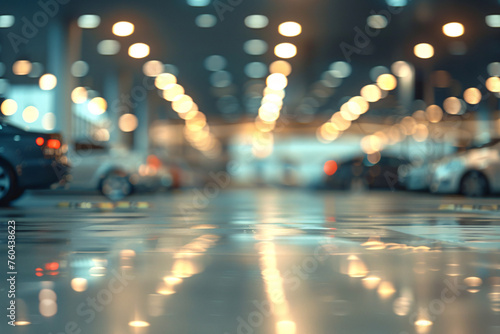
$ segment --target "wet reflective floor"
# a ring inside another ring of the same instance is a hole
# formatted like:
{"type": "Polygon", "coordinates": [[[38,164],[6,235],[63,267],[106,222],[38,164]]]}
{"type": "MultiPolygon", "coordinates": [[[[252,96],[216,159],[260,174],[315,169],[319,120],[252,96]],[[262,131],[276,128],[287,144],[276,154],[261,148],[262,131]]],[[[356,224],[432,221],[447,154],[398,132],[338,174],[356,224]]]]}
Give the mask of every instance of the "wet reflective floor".
{"type": "MultiPolygon", "coordinates": [[[[423,194],[382,192],[362,193],[311,192],[287,189],[283,190],[230,190],[218,192],[189,191],[161,195],[132,197],[129,202],[109,203],[100,197],[64,196],[27,196],[10,208],[1,209],[3,263],[7,262],[7,220],[16,220],[16,328],[7,325],[8,318],[2,314],[0,333],[90,333],[94,334],[155,333],[223,334],[244,333],[322,333],[351,334],[365,333],[408,334],[413,333],[500,334],[500,212],[495,198],[472,200],[459,197],[440,197],[423,194]]],[[[6,316],[8,285],[2,283],[0,294],[1,307],[6,316]]],[[[7,266],[2,265],[2,282],[6,280],[7,266]]]]}

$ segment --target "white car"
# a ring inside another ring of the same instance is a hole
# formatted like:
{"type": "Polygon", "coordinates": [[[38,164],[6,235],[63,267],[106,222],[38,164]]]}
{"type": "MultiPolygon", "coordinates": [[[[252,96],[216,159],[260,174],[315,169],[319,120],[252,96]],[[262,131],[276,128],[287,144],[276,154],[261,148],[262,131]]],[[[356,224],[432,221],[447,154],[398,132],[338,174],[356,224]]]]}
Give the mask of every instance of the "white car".
{"type": "Polygon", "coordinates": [[[466,196],[473,197],[477,197],[484,196],[490,193],[500,193],[500,139],[497,139],[484,145],[469,149],[464,152],[447,157],[437,162],[432,177],[430,190],[435,193],[460,193],[466,196]]]}
{"type": "Polygon", "coordinates": [[[151,163],[150,158],[146,153],[141,153],[123,149],[109,149],[103,146],[85,143],[86,144],[76,144],[75,147],[68,152],[71,168],[71,172],[70,181],[66,188],[72,190],[80,191],[91,190],[98,190],[104,195],[113,200],[119,200],[129,195],[135,190],[156,190],[163,186],[168,186],[168,181],[171,181],[171,175],[164,172],[162,166],[151,163]],[[164,180],[165,177],[170,177],[170,180],[164,180]]]}

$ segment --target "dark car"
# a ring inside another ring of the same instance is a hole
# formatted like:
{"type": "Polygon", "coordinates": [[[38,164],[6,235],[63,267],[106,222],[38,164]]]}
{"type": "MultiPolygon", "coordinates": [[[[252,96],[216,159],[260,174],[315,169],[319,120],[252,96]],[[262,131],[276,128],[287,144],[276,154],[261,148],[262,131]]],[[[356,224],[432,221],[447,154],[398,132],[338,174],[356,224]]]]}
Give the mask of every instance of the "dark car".
{"type": "Polygon", "coordinates": [[[0,204],[5,204],[20,197],[26,189],[39,189],[48,188],[52,185],[58,183],[64,183],[68,168],[64,161],[61,138],[60,134],[52,134],[32,132],[28,132],[7,123],[0,121],[0,204]]]}
{"type": "Polygon", "coordinates": [[[399,189],[403,188],[398,179],[398,168],[408,163],[406,160],[388,156],[381,156],[379,161],[375,164],[370,162],[366,157],[358,157],[339,164],[336,172],[332,175],[327,177],[325,181],[325,186],[330,189],[338,189],[347,190],[356,186],[360,186],[371,189],[399,189]]]}

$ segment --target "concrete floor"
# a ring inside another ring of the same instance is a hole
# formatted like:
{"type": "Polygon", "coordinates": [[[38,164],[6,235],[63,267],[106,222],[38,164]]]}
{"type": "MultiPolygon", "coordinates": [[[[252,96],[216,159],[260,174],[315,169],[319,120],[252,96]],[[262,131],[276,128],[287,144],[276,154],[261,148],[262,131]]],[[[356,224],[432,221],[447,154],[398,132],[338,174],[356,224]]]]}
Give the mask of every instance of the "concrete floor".
{"type": "MultiPolygon", "coordinates": [[[[364,193],[312,192],[288,189],[244,190],[219,190],[214,188],[145,196],[135,196],[122,203],[111,203],[98,196],[50,196],[28,195],[9,208],[0,209],[2,242],[6,241],[7,220],[16,220],[16,328],[8,326],[5,315],[0,324],[0,333],[84,333],[101,334],[148,333],[229,334],[238,333],[357,334],[365,333],[408,334],[413,333],[500,334],[500,212],[495,198],[471,200],[459,197],[444,197],[402,192],[370,192],[364,193]]],[[[2,284],[0,307],[6,314],[8,285],[2,284]]],[[[8,270],[5,264],[1,274],[3,283],[8,270]]],[[[3,262],[7,261],[7,248],[3,247],[3,262]]]]}

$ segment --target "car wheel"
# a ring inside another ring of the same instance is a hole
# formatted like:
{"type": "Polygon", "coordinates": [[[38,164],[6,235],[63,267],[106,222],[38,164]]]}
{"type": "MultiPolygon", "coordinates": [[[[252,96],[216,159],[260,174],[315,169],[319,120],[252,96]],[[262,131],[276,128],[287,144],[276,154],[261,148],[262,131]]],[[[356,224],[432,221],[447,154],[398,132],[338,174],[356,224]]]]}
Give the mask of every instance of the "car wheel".
{"type": "Polygon", "coordinates": [[[16,189],[16,180],[15,175],[10,166],[4,161],[0,161],[0,204],[6,204],[10,202],[13,198],[12,197],[16,189]]]}
{"type": "Polygon", "coordinates": [[[488,182],[486,178],[482,173],[475,171],[466,174],[463,178],[461,184],[461,193],[468,197],[482,197],[488,194],[488,182]]]}
{"type": "Polygon", "coordinates": [[[109,172],[102,180],[100,186],[100,192],[105,196],[112,200],[120,200],[124,198],[132,193],[132,186],[128,179],[128,177],[122,173],[118,172],[109,172]]]}

